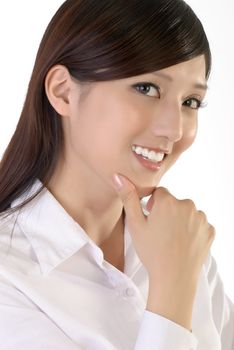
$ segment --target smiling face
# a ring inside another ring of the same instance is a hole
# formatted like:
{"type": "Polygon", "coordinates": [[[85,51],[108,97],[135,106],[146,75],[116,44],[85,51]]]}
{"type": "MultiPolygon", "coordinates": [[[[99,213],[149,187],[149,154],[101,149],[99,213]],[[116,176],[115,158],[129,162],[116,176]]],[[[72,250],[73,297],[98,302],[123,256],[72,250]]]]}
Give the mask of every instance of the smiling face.
{"type": "Polygon", "coordinates": [[[151,193],[163,175],[175,162],[182,153],[191,146],[194,141],[197,130],[197,121],[198,109],[205,95],[206,80],[205,75],[205,61],[203,55],[193,59],[158,71],[124,79],[86,84],[81,88],[81,96],[79,95],[80,85],[74,82],[71,114],[69,118],[63,118],[65,137],[66,152],[72,166],[77,173],[84,171],[90,178],[86,181],[95,181],[96,176],[105,182],[111,184],[112,175],[116,172],[124,175],[130,179],[137,187],[142,197],[151,193]],[[156,164],[158,169],[154,170],[150,169],[150,161],[141,161],[132,149],[133,145],[156,150],[160,153],[167,150],[168,154],[161,163],[156,164]]]}

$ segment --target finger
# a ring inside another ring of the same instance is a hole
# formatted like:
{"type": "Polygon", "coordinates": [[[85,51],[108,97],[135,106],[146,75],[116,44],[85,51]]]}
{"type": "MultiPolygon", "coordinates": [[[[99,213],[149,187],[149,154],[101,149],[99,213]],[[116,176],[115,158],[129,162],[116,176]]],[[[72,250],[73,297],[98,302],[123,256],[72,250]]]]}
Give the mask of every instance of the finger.
{"type": "Polygon", "coordinates": [[[197,210],[198,215],[199,214],[201,221],[205,223],[206,221],[207,223],[207,218],[206,214],[202,211],[201,210],[197,210]]]}
{"type": "Polygon", "coordinates": [[[166,188],[162,187],[158,187],[157,189],[156,187],[154,191],[153,191],[151,196],[148,201],[146,205],[147,210],[150,212],[151,212],[154,207],[160,204],[160,200],[161,201],[163,197],[165,197],[169,195],[172,196],[168,190],[166,188]],[[155,206],[155,204],[157,200],[157,204],[155,206]]]}
{"type": "Polygon", "coordinates": [[[115,188],[123,203],[127,221],[129,228],[135,231],[138,227],[138,230],[145,221],[146,220],[144,215],[142,211],[142,208],[140,203],[140,199],[137,193],[136,188],[132,182],[124,176],[119,174],[114,174],[113,177],[113,183],[115,188]]]}
{"type": "Polygon", "coordinates": [[[212,244],[216,236],[216,230],[214,226],[209,224],[209,238],[210,244],[212,244]]]}

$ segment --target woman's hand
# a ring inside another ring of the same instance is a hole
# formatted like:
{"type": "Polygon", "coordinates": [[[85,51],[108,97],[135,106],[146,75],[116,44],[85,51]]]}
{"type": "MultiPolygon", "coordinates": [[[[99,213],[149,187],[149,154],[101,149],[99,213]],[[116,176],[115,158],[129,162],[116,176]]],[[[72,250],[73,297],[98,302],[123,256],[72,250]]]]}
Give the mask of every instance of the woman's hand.
{"type": "Polygon", "coordinates": [[[205,259],[209,252],[210,247],[215,237],[215,229],[208,223],[204,213],[197,210],[194,204],[191,200],[178,200],[166,189],[162,187],[156,188],[147,204],[147,209],[150,213],[147,217],[143,214],[139,199],[134,185],[125,177],[120,177],[124,185],[117,190],[123,202],[128,228],[138,255],[149,275],[149,292],[147,305],[147,309],[170,319],[189,329],[191,328],[192,308],[196,290],[199,274],[205,259]]]}

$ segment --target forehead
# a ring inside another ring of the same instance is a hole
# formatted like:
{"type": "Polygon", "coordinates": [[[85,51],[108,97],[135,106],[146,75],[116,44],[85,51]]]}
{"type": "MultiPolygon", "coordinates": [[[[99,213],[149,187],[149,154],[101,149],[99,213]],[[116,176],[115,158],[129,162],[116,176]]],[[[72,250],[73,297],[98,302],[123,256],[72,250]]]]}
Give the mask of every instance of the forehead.
{"type": "Polygon", "coordinates": [[[126,79],[134,80],[133,81],[140,78],[145,79],[151,79],[155,78],[166,83],[174,83],[172,82],[180,83],[184,83],[184,84],[196,87],[202,90],[207,90],[206,68],[206,64],[204,55],[202,55],[187,61],[171,66],[155,71],[134,76],[126,79]]]}
{"type": "Polygon", "coordinates": [[[167,78],[167,80],[172,80],[172,79],[177,77],[179,78],[183,78],[187,80],[197,80],[201,80],[205,85],[206,77],[206,68],[205,59],[203,55],[192,59],[172,66],[153,72],[152,74],[167,78]]]}

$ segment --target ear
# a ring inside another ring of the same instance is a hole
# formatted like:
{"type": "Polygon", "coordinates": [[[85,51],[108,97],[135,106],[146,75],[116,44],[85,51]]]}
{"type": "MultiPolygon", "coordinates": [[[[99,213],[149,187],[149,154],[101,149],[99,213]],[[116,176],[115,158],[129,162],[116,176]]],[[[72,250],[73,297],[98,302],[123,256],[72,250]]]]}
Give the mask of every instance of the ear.
{"type": "Polygon", "coordinates": [[[45,88],[46,94],[50,103],[59,115],[64,116],[68,116],[70,109],[70,96],[72,84],[72,80],[70,74],[68,70],[65,66],[61,65],[56,65],[51,68],[47,74],[45,81],[45,88]]]}

